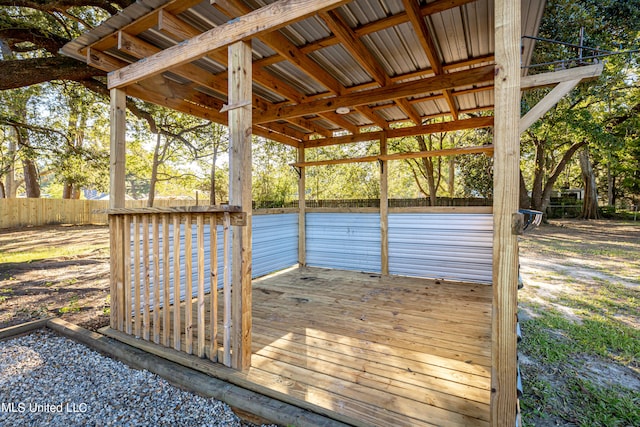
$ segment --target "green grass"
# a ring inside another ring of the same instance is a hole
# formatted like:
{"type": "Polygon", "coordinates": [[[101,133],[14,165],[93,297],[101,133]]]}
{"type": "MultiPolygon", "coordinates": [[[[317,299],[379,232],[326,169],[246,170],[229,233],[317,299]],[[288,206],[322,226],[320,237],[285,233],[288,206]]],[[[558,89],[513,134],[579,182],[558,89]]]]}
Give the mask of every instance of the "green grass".
{"type": "Polygon", "coordinates": [[[72,296],[70,300],[68,305],[58,310],[62,314],[63,314],[79,312],[81,308],[78,302],[78,296],[72,296]]]}
{"type": "Polygon", "coordinates": [[[34,250],[9,252],[0,250],[0,263],[27,263],[40,260],[56,258],[77,256],[87,254],[93,251],[107,248],[106,244],[85,244],[87,245],[73,246],[68,246],[57,248],[53,247],[49,248],[39,248],[34,250]]]}

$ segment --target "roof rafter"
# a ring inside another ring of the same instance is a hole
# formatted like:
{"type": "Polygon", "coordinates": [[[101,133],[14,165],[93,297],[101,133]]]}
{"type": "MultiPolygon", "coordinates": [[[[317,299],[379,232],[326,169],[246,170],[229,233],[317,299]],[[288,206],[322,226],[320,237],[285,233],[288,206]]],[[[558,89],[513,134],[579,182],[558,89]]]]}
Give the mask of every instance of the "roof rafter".
{"type": "Polygon", "coordinates": [[[351,107],[370,104],[405,97],[414,96],[461,86],[492,82],[494,78],[494,66],[483,67],[446,74],[420,80],[402,83],[367,91],[353,93],[337,97],[328,98],[292,106],[271,106],[265,112],[255,114],[255,121],[258,123],[293,117],[319,113],[334,110],[339,107],[351,107]]]}
{"type": "Polygon", "coordinates": [[[133,63],[108,75],[108,88],[121,88],[138,81],[166,71],[174,67],[200,58],[208,53],[237,41],[246,39],[270,32],[315,13],[334,8],[348,2],[350,0],[325,0],[321,2],[314,0],[280,0],[251,12],[237,19],[211,29],[180,44],[164,50],[148,58],[143,62],[133,63]]]}

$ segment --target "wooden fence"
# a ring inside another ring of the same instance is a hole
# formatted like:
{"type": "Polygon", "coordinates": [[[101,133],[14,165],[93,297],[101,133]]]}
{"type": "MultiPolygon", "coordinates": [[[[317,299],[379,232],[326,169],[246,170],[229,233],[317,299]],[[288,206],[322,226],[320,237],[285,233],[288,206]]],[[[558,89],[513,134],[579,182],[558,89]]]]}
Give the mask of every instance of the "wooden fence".
{"type": "MultiPolygon", "coordinates": [[[[109,207],[109,202],[105,200],[79,200],[36,198],[17,198],[15,199],[0,199],[0,229],[7,228],[61,224],[85,225],[94,224],[108,224],[108,219],[105,212],[109,207]]],[[[195,206],[197,201],[193,200],[156,199],[153,207],[195,206]]],[[[130,200],[126,202],[126,208],[142,208],[146,206],[146,200],[130,200]]],[[[208,205],[208,200],[199,200],[198,205],[208,205]]]]}

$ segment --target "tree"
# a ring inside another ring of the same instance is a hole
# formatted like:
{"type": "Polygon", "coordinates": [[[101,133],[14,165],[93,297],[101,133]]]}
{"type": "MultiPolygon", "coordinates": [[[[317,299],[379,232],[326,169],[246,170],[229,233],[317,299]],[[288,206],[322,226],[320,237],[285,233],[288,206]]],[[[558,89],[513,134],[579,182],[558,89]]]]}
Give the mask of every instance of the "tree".
{"type": "MultiPolygon", "coordinates": [[[[637,64],[633,58],[613,57],[607,60],[603,76],[595,82],[582,85],[559,103],[543,120],[533,125],[523,136],[523,148],[522,191],[526,192],[528,181],[532,198],[523,200],[527,207],[544,211],[548,205],[551,193],[573,157],[581,148],[589,146],[589,152],[598,154],[605,151],[608,143],[612,140],[611,127],[607,125],[609,113],[605,113],[603,108],[610,94],[620,95],[627,92],[636,84],[637,72],[629,72],[629,68],[635,69],[637,64]]],[[[640,30],[640,2],[636,0],[631,1],[611,0],[553,0],[548,2],[540,33],[540,37],[576,44],[580,43],[581,27],[587,30],[582,42],[586,46],[625,50],[633,48],[640,30]]],[[[560,59],[565,59],[561,66],[580,65],[583,61],[581,57],[597,55],[597,51],[575,48],[565,44],[538,42],[535,53],[533,63],[547,63],[560,59]]],[[[545,94],[547,90],[539,90],[522,96],[524,112],[545,94]]],[[[626,104],[623,109],[637,115],[636,104],[626,104]]],[[[593,163],[594,174],[598,174],[597,163],[593,163]]]]}

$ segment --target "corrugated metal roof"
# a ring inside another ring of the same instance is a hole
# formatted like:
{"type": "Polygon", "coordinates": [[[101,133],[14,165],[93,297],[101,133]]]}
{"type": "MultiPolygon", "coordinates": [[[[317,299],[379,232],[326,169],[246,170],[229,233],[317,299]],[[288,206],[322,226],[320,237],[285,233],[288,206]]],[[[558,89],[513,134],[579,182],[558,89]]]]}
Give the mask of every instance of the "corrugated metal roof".
{"type": "MultiPolygon", "coordinates": [[[[330,92],[347,93],[351,87],[363,91],[377,88],[369,65],[363,65],[353,50],[364,49],[388,76],[387,81],[410,81],[432,76],[429,60],[418,35],[410,21],[402,0],[354,0],[338,8],[336,12],[351,30],[355,41],[341,40],[339,35],[334,35],[321,16],[315,15],[276,30],[301,50],[293,48],[279,57],[274,47],[256,38],[252,44],[254,60],[263,60],[262,76],[254,86],[254,93],[268,104],[295,103],[295,97],[291,97],[291,89],[297,91],[300,99],[330,92]],[[326,73],[321,75],[315,71],[318,65],[326,73]],[[315,63],[314,67],[306,68],[309,63],[315,63]]],[[[477,62],[473,64],[463,62],[456,68],[456,63],[485,57],[492,54],[494,47],[494,0],[476,0],[423,17],[437,48],[436,56],[446,67],[447,73],[484,65],[477,62]]],[[[63,49],[63,53],[84,61],[86,48],[160,8],[175,11],[178,20],[203,32],[227,22],[234,17],[206,0],[200,2],[157,0],[140,0],[101,25],[69,43],[63,49]]],[[[455,95],[459,88],[453,91],[454,99],[452,106],[444,99],[429,100],[413,104],[414,112],[423,117],[451,114],[451,108],[458,108],[462,111],[490,107],[494,99],[490,86],[487,91],[455,95]]],[[[544,9],[545,0],[522,0],[522,34],[535,35],[544,9]]],[[[143,28],[132,34],[162,50],[181,42],[159,30],[153,20],[149,20],[151,28],[143,28]]],[[[409,119],[409,112],[391,102],[376,101],[369,105],[389,105],[384,109],[377,108],[375,113],[390,123],[409,119]]],[[[224,64],[206,57],[191,63],[214,76],[227,70],[224,64]]],[[[371,126],[374,119],[351,108],[351,113],[343,118],[357,127],[371,126]]],[[[137,59],[118,50],[107,42],[101,41],[103,52],[131,63],[137,59]]],[[[527,65],[531,56],[534,41],[524,40],[522,62],[527,65]]],[[[243,4],[254,9],[273,3],[278,0],[246,0],[243,4]]],[[[336,123],[326,120],[317,120],[318,129],[336,130],[336,123]]],[[[431,5],[450,5],[444,0],[420,1],[420,7],[427,8],[431,5]]],[[[190,82],[173,71],[164,75],[187,86],[190,82]]],[[[218,98],[224,98],[224,94],[216,93],[218,98]]],[[[417,93],[416,96],[430,95],[417,93]]]]}

